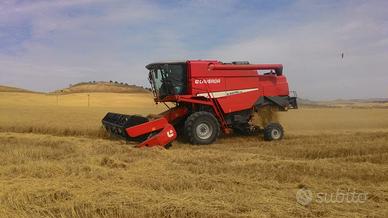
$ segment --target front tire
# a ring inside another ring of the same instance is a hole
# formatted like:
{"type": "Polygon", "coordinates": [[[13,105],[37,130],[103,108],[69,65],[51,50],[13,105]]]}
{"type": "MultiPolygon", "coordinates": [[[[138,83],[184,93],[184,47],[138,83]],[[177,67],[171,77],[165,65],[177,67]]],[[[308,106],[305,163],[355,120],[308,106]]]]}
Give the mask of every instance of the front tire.
{"type": "Polygon", "coordinates": [[[269,123],[264,129],[264,140],[269,141],[277,140],[281,140],[283,138],[284,134],[284,130],[282,126],[278,123],[269,123]]]}
{"type": "Polygon", "coordinates": [[[201,112],[196,112],[190,115],[186,120],[184,130],[185,130],[185,134],[189,142],[193,144],[210,144],[214,142],[218,137],[220,133],[220,126],[218,121],[213,114],[203,111],[199,111],[201,112]]]}

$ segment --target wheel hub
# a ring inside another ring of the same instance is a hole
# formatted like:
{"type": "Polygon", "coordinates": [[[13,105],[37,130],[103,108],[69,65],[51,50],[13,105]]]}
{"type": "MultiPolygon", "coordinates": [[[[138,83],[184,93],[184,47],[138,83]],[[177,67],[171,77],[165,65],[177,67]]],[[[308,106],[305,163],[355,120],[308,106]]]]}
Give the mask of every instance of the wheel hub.
{"type": "Polygon", "coordinates": [[[212,130],[211,126],[206,123],[203,123],[199,124],[196,128],[196,135],[201,139],[208,139],[210,136],[211,138],[211,136],[213,132],[213,128],[212,130]]]}
{"type": "Polygon", "coordinates": [[[275,138],[275,140],[280,138],[281,136],[281,134],[279,130],[278,129],[274,129],[271,131],[271,135],[274,140],[275,138]]]}

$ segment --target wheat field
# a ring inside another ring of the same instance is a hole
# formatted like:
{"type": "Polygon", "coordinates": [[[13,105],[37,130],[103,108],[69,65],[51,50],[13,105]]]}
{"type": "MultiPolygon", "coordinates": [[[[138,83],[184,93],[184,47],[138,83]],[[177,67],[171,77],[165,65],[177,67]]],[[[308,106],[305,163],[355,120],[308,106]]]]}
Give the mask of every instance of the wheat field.
{"type": "Polygon", "coordinates": [[[278,118],[285,128],[287,136],[280,142],[266,142],[258,136],[223,136],[215,144],[204,146],[193,146],[181,141],[174,142],[172,149],[137,149],[123,141],[108,139],[101,127],[100,121],[107,111],[144,115],[161,112],[165,109],[163,105],[155,105],[150,94],[129,94],[95,93],[87,94],[50,95],[33,93],[14,93],[0,92],[0,217],[289,217],[327,217],[350,216],[386,217],[388,213],[388,109],[310,108],[278,113],[278,118]],[[296,198],[296,194],[301,188],[311,190],[313,194],[321,193],[334,194],[341,190],[367,194],[366,201],[355,203],[312,202],[304,206],[296,198]]]}

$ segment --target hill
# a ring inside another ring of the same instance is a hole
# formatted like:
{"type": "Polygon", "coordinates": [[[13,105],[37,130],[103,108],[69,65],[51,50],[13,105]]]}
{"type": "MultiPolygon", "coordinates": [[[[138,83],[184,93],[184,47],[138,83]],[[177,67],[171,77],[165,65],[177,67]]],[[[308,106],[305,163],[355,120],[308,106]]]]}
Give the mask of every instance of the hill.
{"type": "Polygon", "coordinates": [[[27,92],[32,93],[33,91],[28,90],[20,88],[8,86],[0,85],[0,92],[27,92]]]}
{"type": "Polygon", "coordinates": [[[57,90],[52,93],[59,93],[66,94],[75,93],[96,92],[101,92],[122,93],[149,93],[150,91],[143,87],[134,85],[129,85],[125,83],[113,82],[81,82],[83,83],[78,83],[67,88],[57,90]]]}

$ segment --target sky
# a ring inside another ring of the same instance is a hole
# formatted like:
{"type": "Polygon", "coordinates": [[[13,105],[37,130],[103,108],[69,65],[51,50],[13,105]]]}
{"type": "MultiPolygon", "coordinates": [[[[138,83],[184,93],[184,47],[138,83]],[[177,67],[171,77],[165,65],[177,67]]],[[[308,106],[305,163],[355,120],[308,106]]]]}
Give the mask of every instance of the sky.
{"type": "Polygon", "coordinates": [[[284,72],[288,79],[291,90],[297,90],[299,97],[320,100],[356,98],[388,97],[388,1],[382,0],[335,0],[275,0],[215,0],[179,1],[95,0],[0,0],[0,84],[19,87],[39,91],[51,91],[84,81],[118,81],[147,86],[147,72],[144,66],[150,62],[168,60],[203,59],[214,59],[226,62],[241,60],[253,63],[280,63],[284,65],[284,72]],[[344,53],[343,60],[340,53],[344,53]]]}

